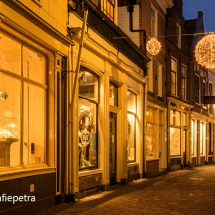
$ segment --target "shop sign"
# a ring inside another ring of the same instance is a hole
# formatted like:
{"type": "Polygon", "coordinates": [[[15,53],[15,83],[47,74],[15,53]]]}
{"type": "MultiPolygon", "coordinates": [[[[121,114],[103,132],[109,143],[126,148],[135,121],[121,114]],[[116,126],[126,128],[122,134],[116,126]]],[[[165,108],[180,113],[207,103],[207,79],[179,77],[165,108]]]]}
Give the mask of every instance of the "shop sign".
{"type": "Polygon", "coordinates": [[[215,96],[205,96],[203,97],[204,101],[204,104],[215,104],[215,96]]]}

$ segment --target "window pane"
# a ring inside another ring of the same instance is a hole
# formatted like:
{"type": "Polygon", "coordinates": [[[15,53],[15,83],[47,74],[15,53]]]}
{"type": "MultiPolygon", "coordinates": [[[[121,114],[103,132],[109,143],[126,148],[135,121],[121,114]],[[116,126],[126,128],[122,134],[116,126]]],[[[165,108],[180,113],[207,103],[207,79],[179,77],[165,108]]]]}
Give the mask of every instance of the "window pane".
{"type": "Polygon", "coordinates": [[[24,47],[23,50],[23,76],[43,84],[45,84],[45,58],[37,53],[29,49],[24,47]]]}
{"type": "Polygon", "coordinates": [[[175,114],[174,118],[175,116],[175,125],[180,126],[181,124],[181,117],[179,116],[181,116],[180,112],[176,111],[175,112],[174,116],[175,114]]]}
{"type": "Polygon", "coordinates": [[[154,124],[147,123],[146,140],[146,156],[152,157],[156,157],[156,152],[157,148],[156,141],[155,136],[156,138],[156,125],[154,124]]]}
{"type": "Polygon", "coordinates": [[[98,101],[98,77],[97,77],[91,73],[87,71],[85,71],[82,67],[81,70],[79,74],[79,95],[93,100],[96,101],[98,101]]]}
{"type": "Polygon", "coordinates": [[[176,93],[176,73],[172,71],[171,74],[171,93],[175,95],[176,93]]]}
{"type": "Polygon", "coordinates": [[[195,122],[196,121],[192,120],[192,142],[191,151],[191,155],[195,155],[195,122]]]}
{"type": "Polygon", "coordinates": [[[200,124],[200,155],[203,155],[203,137],[204,133],[203,135],[204,130],[203,129],[204,127],[202,121],[200,124]]]}
{"type": "Polygon", "coordinates": [[[148,108],[146,112],[146,121],[149,122],[156,122],[156,111],[153,109],[148,108]]]}
{"type": "Polygon", "coordinates": [[[135,159],[135,138],[136,134],[135,129],[136,119],[135,115],[129,114],[127,115],[128,119],[128,142],[127,146],[128,156],[128,162],[134,161],[135,159]]]}
{"type": "Polygon", "coordinates": [[[23,149],[23,160],[24,164],[28,164],[43,163],[44,161],[44,153],[45,131],[45,90],[35,86],[25,83],[24,86],[24,120],[23,149]]]}
{"type": "Polygon", "coordinates": [[[178,128],[170,128],[170,155],[178,155],[182,154],[180,152],[180,129],[178,128]]]}
{"type": "Polygon", "coordinates": [[[1,68],[9,71],[20,75],[21,73],[21,44],[0,33],[0,70],[1,68]]]}
{"type": "Polygon", "coordinates": [[[98,145],[97,140],[97,105],[87,100],[83,99],[79,99],[79,114],[78,118],[79,124],[79,129],[78,133],[79,139],[79,168],[81,169],[92,166],[96,166],[98,165],[97,160],[97,149],[98,145]]]}
{"type": "Polygon", "coordinates": [[[0,167],[6,166],[19,165],[20,163],[20,81],[12,78],[6,75],[0,74],[0,167]]]}
{"type": "Polygon", "coordinates": [[[136,95],[130,91],[127,91],[127,110],[131,112],[136,113],[136,95]]]}
{"type": "Polygon", "coordinates": [[[109,105],[116,106],[118,106],[118,88],[114,85],[110,83],[109,88],[109,105]]]}
{"type": "Polygon", "coordinates": [[[173,125],[174,123],[174,119],[173,121],[174,117],[174,113],[173,110],[170,110],[170,124],[173,125]]]}
{"type": "Polygon", "coordinates": [[[183,113],[183,126],[186,126],[187,125],[186,118],[186,113],[183,113]]]}

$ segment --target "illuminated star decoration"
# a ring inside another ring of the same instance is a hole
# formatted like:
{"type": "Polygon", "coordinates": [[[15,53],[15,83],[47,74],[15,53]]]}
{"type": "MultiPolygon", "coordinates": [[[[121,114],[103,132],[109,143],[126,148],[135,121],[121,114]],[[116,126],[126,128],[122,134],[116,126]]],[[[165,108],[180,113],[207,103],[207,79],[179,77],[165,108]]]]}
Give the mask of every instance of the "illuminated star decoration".
{"type": "Polygon", "coordinates": [[[150,39],[147,43],[146,48],[148,52],[152,55],[154,55],[158,54],[161,49],[161,43],[155,38],[150,38],[150,39]]]}
{"type": "Polygon", "coordinates": [[[203,66],[204,66],[207,68],[215,68],[215,37],[214,33],[209,33],[209,34],[201,39],[197,44],[195,48],[195,57],[197,62],[203,66]]]}

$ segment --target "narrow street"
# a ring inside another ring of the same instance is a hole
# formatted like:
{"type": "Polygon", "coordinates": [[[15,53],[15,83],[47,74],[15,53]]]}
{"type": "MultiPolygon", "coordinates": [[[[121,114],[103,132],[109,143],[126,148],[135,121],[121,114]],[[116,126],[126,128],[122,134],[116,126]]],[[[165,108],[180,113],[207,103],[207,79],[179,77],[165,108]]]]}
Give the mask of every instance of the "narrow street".
{"type": "Polygon", "coordinates": [[[105,214],[146,215],[158,215],[156,214],[167,215],[171,214],[178,215],[183,214],[192,215],[196,214],[200,215],[207,214],[205,215],[215,214],[215,165],[208,165],[210,166],[205,166],[175,171],[155,178],[137,180],[127,185],[123,185],[119,184],[112,186],[110,191],[99,193],[95,195],[81,199],[77,202],[72,204],[63,204],[42,212],[38,213],[38,215],[58,214],[64,215],[75,214],[105,214]]]}

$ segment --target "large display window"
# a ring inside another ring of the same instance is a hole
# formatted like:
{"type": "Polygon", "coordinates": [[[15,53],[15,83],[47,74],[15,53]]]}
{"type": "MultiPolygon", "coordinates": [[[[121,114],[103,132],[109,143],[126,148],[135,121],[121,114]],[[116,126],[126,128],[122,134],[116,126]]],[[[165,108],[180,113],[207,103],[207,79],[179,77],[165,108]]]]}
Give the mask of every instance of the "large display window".
{"type": "Polygon", "coordinates": [[[135,161],[136,157],[136,117],[137,97],[133,92],[129,91],[127,93],[127,112],[128,110],[127,118],[128,122],[127,123],[128,136],[127,149],[127,158],[128,162],[132,162],[135,161]]]}
{"type": "Polygon", "coordinates": [[[156,121],[156,110],[151,108],[147,108],[146,115],[146,126],[147,124],[146,131],[146,156],[149,157],[154,158],[152,157],[157,157],[157,150],[158,146],[157,141],[157,135],[156,135],[158,131],[158,127],[156,121]]]}
{"type": "Polygon", "coordinates": [[[181,155],[181,122],[181,113],[178,111],[174,110],[170,110],[170,143],[170,155],[174,156],[181,155]]]}
{"type": "Polygon", "coordinates": [[[84,169],[98,166],[98,133],[97,123],[98,113],[98,101],[99,95],[98,91],[99,85],[99,80],[97,76],[92,72],[85,67],[81,67],[79,77],[79,102],[78,106],[79,114],[78,118],[79,126],[78,135],[79,139],[78,143],[79,149],[79,168],[84,169]]]}
{"type": "Polygon", "coordinates": [[[11,166],[24,165],[40,163],[45,163],[46,122],[46,74],[45,76],[46,58],[42,54],[11,38],[6,35],[0,33],[0,71],[1,69],[0,77],[0,167],[11,166]]]}

